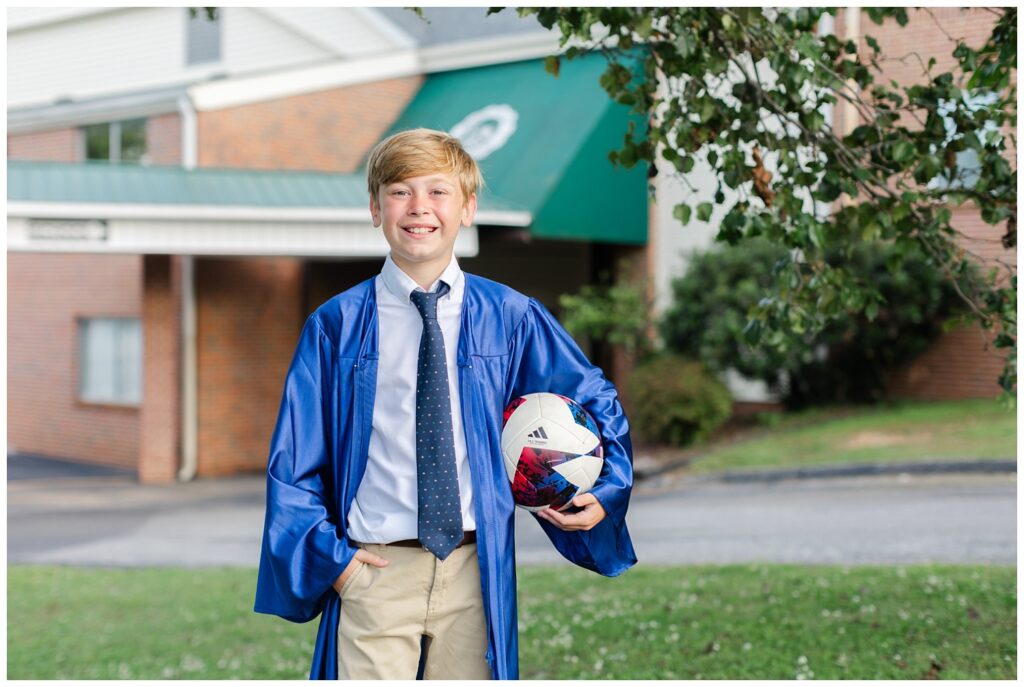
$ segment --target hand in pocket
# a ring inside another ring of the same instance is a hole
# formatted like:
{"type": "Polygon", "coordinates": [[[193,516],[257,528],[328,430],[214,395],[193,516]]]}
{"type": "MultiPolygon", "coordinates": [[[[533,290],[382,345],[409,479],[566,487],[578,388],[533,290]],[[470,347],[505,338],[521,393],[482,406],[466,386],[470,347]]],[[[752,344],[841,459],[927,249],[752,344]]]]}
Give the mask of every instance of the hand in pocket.
{"type": "Polygon", "coordinates": [[[386,559],[360,548],[353,558],[333,584],[334,590],[340,594],[343,587],[350,577],[358,570],[359,566],[367,564],[373,565],[377,567],[386,567],[389,563],[386,559]]]}

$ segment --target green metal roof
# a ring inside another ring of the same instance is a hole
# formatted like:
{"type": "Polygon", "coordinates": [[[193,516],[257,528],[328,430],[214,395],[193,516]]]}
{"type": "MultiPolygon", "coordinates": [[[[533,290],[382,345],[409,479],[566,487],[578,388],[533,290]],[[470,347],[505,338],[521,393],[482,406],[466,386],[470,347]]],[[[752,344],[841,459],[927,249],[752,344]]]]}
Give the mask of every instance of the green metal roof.
{"type": "MultiPolygon", "coordinates": [[[[598,82],[608,63],[600,54],[594,53],[572,60],[563,60],[558,78],[544,71],[543,60],[532,60],[432,74],[388,133],[419,127],[451,131],[470,114],[495,106],[516,112],[515,130],[502,146],[483,156],[475,153],[465,135],[455,132],[479,160],[486,186],[480,197],[481,204],[494,195],[526,208],[534,214],[530,234],[540,237],[645,244],[647,225],[647,171],[641,164],[629,170],[613,167],[606,154],[620,146],[630,117],[629,108],[612,102],[598,82]]],[[[486,137],[504,125],[484,116],[470,136],[486,137]]]]}
{"type": "MultiPolygon", "coordinates": [[[[7,165],[8,178],[7,201],[67,203],[91,203],[265,207],[270,208],[366,208],[368,201],[365,175],[361,173],[344,174],[301,171],[266,171],[211,168],[185,169],[180,167],[146,166],[98,162],[78,163],[60,163],[10,160],[7,165]]],[[[480,202],[482,210],[523,210],[519,206],[490,194],[480,202]]]]}

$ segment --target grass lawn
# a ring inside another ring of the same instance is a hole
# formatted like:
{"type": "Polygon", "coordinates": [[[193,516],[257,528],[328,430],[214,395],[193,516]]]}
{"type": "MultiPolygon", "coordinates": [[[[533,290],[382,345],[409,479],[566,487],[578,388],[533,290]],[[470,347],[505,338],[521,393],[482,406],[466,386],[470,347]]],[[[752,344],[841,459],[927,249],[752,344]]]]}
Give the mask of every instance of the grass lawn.
{"type": "MultiPolygon", "coordinates": [[[[1016,568],[979,566],[803,566],[757,565],[664,567],[644,566],[610,580],[573,567],[520,569],[520,654],[523,679],[647,678],[805,678],[917,679],[921,677],[1003,679],[1016,678],[1016,568]]],[[[151,569],[135,570],[12,565],[8,569],[8,677],[12,679],[181,678],[306,679],[317,622],[300,625],[251,612],[256,571],[247,569],[151,569]]]]}
{"type": "Polygon", "coordinates": [[[997,400],[980,399],[948,402],[900,402],[861,409],[831,409],[806,411],[783,416],[774,428],[753,438],[722,446],[709,445],[693,459],[689,469],[695,473],[835,464],[919,461],[1016,457],[1016,413],[1002,408],[997,400]]]}

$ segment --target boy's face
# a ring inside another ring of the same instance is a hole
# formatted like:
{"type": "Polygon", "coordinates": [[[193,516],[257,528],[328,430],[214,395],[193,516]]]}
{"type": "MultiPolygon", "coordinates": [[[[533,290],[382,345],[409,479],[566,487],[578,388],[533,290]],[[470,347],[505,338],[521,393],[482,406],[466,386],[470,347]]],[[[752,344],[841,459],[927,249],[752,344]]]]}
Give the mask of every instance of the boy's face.
{"type": "Polygon", "coordinates": [[[435,268],[439,273],[449,263],[460,226],[471,226],[476,208],[475,194],[464,200],[457,178],[452,174],[439,173],[408,178],[380,186],[376,199],[371,197],[370,206],[374,226],[381,226],[396,264],[407,272],[425,267],[435,268]]]}

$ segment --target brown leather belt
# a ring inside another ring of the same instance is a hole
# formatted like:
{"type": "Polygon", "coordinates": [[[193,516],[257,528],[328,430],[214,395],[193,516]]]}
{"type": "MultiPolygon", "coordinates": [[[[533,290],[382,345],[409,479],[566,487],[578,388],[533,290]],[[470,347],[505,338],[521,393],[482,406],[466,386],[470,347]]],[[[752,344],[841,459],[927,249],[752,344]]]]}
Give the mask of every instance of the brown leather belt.
{"type": "MultiPolygon", "coordinates": [[[[408,539],[406,540],[397,541],[384,544],[388,546],[411,547],[416,548],[422,548],[422,543],[417,539],[408,539]]],[[[476,542],[476,530],[466,531],[462,540],[456,548],[476,542]]]]}

